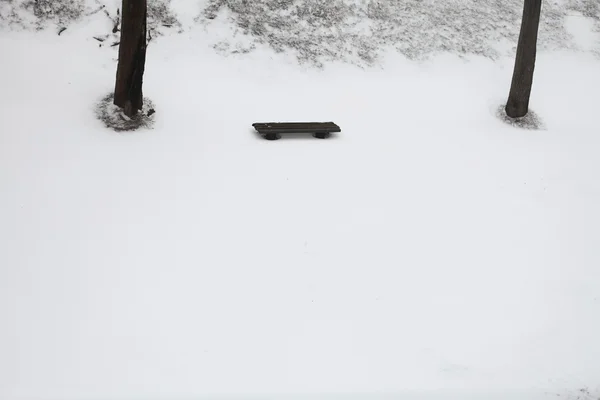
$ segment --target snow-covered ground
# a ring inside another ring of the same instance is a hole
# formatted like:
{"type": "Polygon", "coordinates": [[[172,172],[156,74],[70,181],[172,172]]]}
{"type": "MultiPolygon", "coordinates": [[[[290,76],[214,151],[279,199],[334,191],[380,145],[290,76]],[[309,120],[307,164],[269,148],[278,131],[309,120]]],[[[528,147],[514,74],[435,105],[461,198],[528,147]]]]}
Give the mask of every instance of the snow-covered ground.
{"type": "Polygon", "coordinates": [[[0,400],[195,399],[228,396],[257,399],[311,398],[410,399],[537,399],[596,400],[600,395],[600,92],[600,61],[592,55],[599,35],[573,17],[564,24],[581,51],[543,52],[538,59],[531,105],[544,122],[545,130],[525,131],[504,124],[494,115],[508,94],[513,61],[439,55],[421,64],[389,52],[379,67],[363,70],[344,63],[329,63],[321,70],[296,64],[294,54],[277,54],[260,44],[254,52],[224,57],[213,50],[215,37],[200,28],[168,33],[149,44],[144,93],[157,105],[155,129],[119,134],[108,130],[94,117],[94,106],[114,85],[116,48],[97,47],[94,24],[76,24],[63,33],[2,31],[0,41],[0,400]],[[295,136],[270,143],[255,134],[250,124],[274,120],[333,120],[343,131],[327,141],[295,136]]]}

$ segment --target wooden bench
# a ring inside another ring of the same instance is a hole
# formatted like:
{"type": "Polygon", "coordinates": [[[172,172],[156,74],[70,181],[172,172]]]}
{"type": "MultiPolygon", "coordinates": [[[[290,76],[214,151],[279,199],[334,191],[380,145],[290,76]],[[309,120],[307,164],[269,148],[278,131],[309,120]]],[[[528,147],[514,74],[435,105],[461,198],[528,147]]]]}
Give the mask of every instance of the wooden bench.
{"type": "Polygon", "coordinates": [[[287,122],[285,123],[255,123],[251,125],[258,131],[258,133],[264,136],[265,139],[270,140],[276,140],[281,138],[280,134],[308,133],[312,133],[314,137],[321,139],[328,138],[332,132],[342,132],[339,126],[332,122],[287,122]]]}

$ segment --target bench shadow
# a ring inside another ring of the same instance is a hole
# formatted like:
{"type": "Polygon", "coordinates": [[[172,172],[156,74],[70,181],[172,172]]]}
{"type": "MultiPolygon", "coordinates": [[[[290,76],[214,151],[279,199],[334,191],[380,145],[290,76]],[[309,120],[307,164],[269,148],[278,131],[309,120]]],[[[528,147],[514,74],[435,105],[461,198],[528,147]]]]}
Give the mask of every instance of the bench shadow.
{"type": "Polygon", "coordinates": [[[267,140],[264,136],[254,129],[250,129],[253,135],[257,140],[265,141],[269,141],[288,140],[304,140],[321,141],[334,140],[338,138],[339,133],[331,133],[329,137],[325,139],[316,138],[310,133],[288,133],[279,135],[281,138],[277,140],[267,140]]]}

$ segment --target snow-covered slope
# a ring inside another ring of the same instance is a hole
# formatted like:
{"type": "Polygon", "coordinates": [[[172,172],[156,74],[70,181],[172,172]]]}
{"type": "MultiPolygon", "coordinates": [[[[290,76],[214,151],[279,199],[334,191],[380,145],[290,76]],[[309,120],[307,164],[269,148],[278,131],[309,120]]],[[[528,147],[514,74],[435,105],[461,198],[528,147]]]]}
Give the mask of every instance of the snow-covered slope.
{"type": "MultiPolygon", "coordinates": [[[[397,52],[412,60],[423,60],[432,56],[450,52],[464,56],[477,55],[493,59],[513,54],[518,35],[523,4],[523,0],[443,1],[405,0],[401,1],[359,0],[148,0],[149,31],[152,38],[165,32],[188,32],[199,25],[203,27],[213,49],[221,55],[247,54],[264,45],[279,53],[288,53],[302,63],[322,67],[332,61],[343,61],[363,67],[377,66],[390,51],[397,52]]],[[[75,23],[96,24],[95,36],[103,36],[110,33],[117,18],[121,0],[12,0],[0,3],[0,28],[23,29],[64,29],[75,23]]],[[[543,5],[538,43],[542,50],[553,50],[577,49],[572,29],[565,25],[565,20],[575,18],[587,31],[600,31],[600,3],[595,0],[546,0],[543,5]]],[[[599,54],[600,38],[594,34],[586,51],[599,54]]]]}
{"type": "MultiPolygon", "coordinates": [[[[461,58],[447,53],[417,64],[389,51],[378,68],[364,70],[332,61],[322,70],[296,65],[294,53],[277,54],[260,43],[252,53],[223,56],[212,49],[216,36],[229,37],[226,23],[215,19],[220,31],[190,28],[179,34],[173,29],[149,45],[144,93],[157,105],[155,129],[117,135],[94,118],[94,104],[111,90],[115,74],[116,48],[100,47],[92,37],[101,26],[92,21],[76,23],[60,36],[50,30],[35,33],[3,31],[0,41],[0,337],[0,399],[186,399],[233,395],[248,398],[357,398],[489,399],[597,399],[600,391],[600,249],[600,136],[597,111],[600,100],[600,62],[588,52],[545,52],[539,55],[531,105],[544,122],[545,130],[525,131],[504,124],[494,115],[508,93],[512,59],[461,58]],[[269,143],[252,132],[251,123],[274,120],[334,120],[343,132],[328,140],[294,137],[269,143]]],[[[593,31],[567,23],[577,43],[596,43],[593,31]]]]}

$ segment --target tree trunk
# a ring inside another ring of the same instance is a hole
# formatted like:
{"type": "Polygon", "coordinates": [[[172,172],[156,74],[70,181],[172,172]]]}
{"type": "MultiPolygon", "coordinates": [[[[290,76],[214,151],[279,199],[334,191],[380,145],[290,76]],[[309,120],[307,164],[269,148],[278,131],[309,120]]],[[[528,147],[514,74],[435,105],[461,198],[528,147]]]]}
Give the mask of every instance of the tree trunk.
{"type": "Polygon", "coordinates": [[[507,103],[505,109],[506,114],[510,117],[516,118],[525,116],[528,112],[529,102],[533,80],[534,67],[535,67],[537,40],[542,0],[524,0],[523,15],[516,56],[511,86],[507,103]]]}
{"type": "Polygon", "coordinates": [[[146,40],[147,0],[122,0],[122,12],[121,35],[119,50],[119,56],[114,97],[114,104],[122,108],[127,116],[132,117],[142,108],[143,102],[142,87],[143,75],[145,66],[146,46],[146,40]]]}

